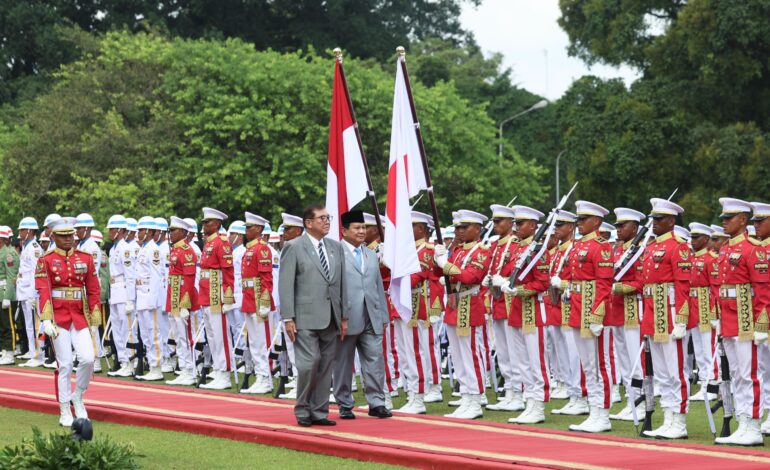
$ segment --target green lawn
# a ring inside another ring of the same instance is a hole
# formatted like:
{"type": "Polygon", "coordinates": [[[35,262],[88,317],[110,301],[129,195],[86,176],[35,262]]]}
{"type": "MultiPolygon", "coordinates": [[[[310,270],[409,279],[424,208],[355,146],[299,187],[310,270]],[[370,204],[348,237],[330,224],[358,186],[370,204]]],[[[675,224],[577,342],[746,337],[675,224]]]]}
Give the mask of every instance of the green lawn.
{"type": "MultiPolygon", "coordinates": [[[[145,456],[139,460],[143,468],[163,470],[170,469],[207,469],[250,470],[255,468],[306,469],[310,458],[314,469],[382,469],[399,467],[306,453],[287,449],[180,432],[166,431],[143,427],[131,426],[95,421],[94,426],[95,436],[109,436],[118,442],[133,442],[138,453],[145,456]]],[[[0,407],[0,447],[21,442],[22,438],[32,436],[32,426],[37,426],[46,434],[51,431],[61,430],[54,415],[0,407]]]]}

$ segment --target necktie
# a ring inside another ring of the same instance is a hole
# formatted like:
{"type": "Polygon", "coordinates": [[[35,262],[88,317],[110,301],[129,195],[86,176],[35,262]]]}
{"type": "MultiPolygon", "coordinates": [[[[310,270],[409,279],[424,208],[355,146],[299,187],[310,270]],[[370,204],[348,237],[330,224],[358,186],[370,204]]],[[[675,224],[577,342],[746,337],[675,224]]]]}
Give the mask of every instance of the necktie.
{"type": "Polygon", "coordinates": [[[360,246],[355,248],[355,254],[356,262],[358,266],[362,271],[363,269],[363,265],[362,250],[360,246]]]}
{"type": "Polygon", "coordinates": [[[323,248],[323,241],[319,242],[318,249],[320,261],[325,274],[327,278],[330,278],[330,273],[328,264],[323,248]]]}

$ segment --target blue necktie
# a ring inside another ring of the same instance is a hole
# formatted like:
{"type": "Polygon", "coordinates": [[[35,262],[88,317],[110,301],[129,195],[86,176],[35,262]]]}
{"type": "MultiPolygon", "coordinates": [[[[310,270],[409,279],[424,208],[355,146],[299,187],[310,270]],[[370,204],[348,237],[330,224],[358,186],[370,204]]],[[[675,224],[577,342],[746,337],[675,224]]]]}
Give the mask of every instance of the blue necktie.
{"type": "Polygon", "coordinates": [[[360,246],[355,248],[355,254],[356,262],[361,270],[363,270],[363,265],[362,250],[360,246]]]}

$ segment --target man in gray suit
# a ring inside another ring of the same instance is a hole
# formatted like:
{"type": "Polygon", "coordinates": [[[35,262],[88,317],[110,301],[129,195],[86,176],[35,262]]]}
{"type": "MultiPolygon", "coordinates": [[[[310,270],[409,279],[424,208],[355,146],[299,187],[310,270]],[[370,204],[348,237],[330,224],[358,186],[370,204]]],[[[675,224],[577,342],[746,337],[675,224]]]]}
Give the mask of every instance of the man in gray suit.
{"type": "Polygon", "coordinates": [[[380,418],[387,418],[393,416],[386,407],[383,389],[385,378],[382,344],[383,326],[389,322],[378,258],[375,252],[363,246],[366,233],[363,211],[351,211],[341,215],[343,239],[341,243],[345,256],[345,282],[346,294],[343,301],[347,308],[348,320],[348,332],[338,348],[334,368],[334,395],[340,409],[340,419],[354,419],[353,409],[354,403],[351,391],[352,373],[356,349],[359,354],[365,393],[369,408],[368,415],[380,418]]]}
{"type": "Polygon", "coordinates": [[[281,301],[281,314],[287,334],[294,344],[297,373],[297,397],[294,411],[298,424],[302,426],[320,425],[331,426],[337,424],[328,418],[332,365],[339,341],[345,338],[347,327],[347,308],[342,302],[345,290],[344,283],[345,255],[339,242],[326,238],[332,222],[327,210],[321,205],[310,205],[303,213],[303,222],[306,230],[304,234],[285,244],[281,256],[279,275],[279,294],[281,301]]]}

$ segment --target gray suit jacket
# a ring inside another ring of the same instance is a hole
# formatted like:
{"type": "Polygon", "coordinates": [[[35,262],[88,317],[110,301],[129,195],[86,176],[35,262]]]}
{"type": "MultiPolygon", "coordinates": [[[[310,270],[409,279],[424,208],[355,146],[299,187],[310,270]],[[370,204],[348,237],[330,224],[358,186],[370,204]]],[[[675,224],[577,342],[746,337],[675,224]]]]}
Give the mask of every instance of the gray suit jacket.
{"type": "Polygon", "coordinates": [[[341,320],[347,318],[346,310],[343,305],[342,300],[346,288],[344,284],[344,269],[345,257],[340,243],[328,238],[323,239],[326,248],[331,280],[326,277],[318,255],[307,233],[285,244],[281,253],[279,273],[279,295],[281,303],[280,313],[284,320],[293,319],[298,329],[319,330],[327,328],[333,313],[337,327],[341,326],[341,320]]]}
{"type": "Polygon", "coordinates": [[[383,325],[389,322],[386,300],[378,260],[376,253],[368,248],[363,247],[363,257],[365,265],[365,269],[363,273],[357,264],[354,256],[343,242],[339,243],[345,252],[346,261],[345,266],[345,303],[348,315],[348,335],[357,335],[363,332],[365,324],[364,319],[364,305],[375,333],[381,334],[383,330],[383,325]]]}

